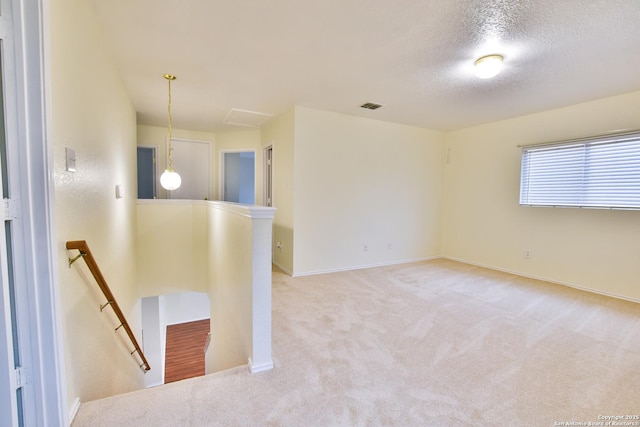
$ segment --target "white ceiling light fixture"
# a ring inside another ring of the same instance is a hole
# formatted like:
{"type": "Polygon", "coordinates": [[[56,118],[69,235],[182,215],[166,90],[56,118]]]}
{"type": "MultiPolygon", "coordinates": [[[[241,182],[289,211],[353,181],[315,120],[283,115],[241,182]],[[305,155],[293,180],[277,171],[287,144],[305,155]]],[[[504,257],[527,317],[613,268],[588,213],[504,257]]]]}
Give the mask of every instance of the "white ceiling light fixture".
{"type": "Polygon", "coordinates": [[[175,190],[181,186],[181,176],[173,169],[172,160],[172,126],[171,103],[171,81],[176,80],[176,76],[169,74],[164,74],[163,76],[168,82],[168,164],[167,168],[161,176],[160,181],[162,187],[170,191],[175,190]]]}
{"type": "Polygon", "coordinates": [[[502,69],[503,65],[503,56],[495,54],[484,56],[475,61],[475,71],[476,75],[480,78],[486,79],[494,77],[499,74],[502,69]]]}

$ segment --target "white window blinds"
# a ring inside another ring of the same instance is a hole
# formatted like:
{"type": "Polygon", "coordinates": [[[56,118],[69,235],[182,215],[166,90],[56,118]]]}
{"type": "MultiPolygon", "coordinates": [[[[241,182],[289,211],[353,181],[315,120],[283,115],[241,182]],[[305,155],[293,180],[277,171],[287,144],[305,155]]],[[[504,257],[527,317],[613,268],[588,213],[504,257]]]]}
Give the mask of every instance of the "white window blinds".
{"type": "Polygon", "coordinates": [[[523,147],[521,177],[520,204],[530,206],[554,206],[621,209],[640,209],[640,132],[629,133],[523,147]]]}

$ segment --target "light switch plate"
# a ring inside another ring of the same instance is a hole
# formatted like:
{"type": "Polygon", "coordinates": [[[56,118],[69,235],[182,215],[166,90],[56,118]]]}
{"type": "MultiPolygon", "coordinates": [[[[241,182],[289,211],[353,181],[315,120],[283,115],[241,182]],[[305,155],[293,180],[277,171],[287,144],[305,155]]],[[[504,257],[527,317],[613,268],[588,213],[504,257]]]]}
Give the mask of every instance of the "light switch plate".
{"type": "Polygon", "coordinates": [[[65,148],[66,162],[66,171],[72,172],[76,172],[76,157],[75,150],[67,147],[65,148]]]}
{"type": "Polygon", "coordinates": [[[116,199],[120,199],[124,197],[124,190],[122,185],[119,184],[115,186],[115,193],[116,199]]]}

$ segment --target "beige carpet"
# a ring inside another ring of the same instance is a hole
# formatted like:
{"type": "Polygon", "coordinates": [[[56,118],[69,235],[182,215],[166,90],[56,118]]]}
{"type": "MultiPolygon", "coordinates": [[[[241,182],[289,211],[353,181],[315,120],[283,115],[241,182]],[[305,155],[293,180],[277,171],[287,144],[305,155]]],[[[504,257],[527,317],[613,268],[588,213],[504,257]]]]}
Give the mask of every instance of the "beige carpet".
{"type": "Polygon", "coordinates": [[[276,369],[252,376],[245,367],[120,396],[82,404],[73,426],[396,426],[552,426],[570,422],[580,423],[597,422],[599,416],[640,414],[640,305],[446,260],[428,262],[298,278],[291,278],[275,270],[273,278],[273,352],[276,369]]]}

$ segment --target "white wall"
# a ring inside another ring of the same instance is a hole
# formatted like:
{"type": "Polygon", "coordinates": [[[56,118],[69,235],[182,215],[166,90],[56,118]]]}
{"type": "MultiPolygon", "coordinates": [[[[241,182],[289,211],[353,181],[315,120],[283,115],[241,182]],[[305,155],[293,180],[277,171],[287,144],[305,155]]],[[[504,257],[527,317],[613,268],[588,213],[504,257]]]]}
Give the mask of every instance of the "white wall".
{"type": "Polygon", "coordinates": [[[163,302],[161,306],[163,310],[163,321],[165,325],[170,325],[196,321],[206,319],[210,317],[210,301],[206,292],[183,292],[159,296],[163,302]]]}
{"type": "Polygon", "coordinates": [[[442,205],[444,134],[426,129],[299,107],[295,111],[294,270],[294,274],[304,274],[402,262],[439,256],[441,251],[440,226],[442,205]]]}
{"type": "Polygon", "coordinates": [[[147,297],[141,299],[141,311],[143,334],[141,345],[144,354],[151,368],[144,377],[145,387],[151,387],[164,384],[164,354],[163,350],[165,346],[164,333],[162,326],[162,311],[160,303],[160,297],[147,297]]]}
{"type": "Polygon", "coordinates": [[[61,307],[69,404],[73,406],[77,399],[85,401],[142,388],[143,374],[130,352],[133,347],[122,338],[126,334],[114,333],[117,323],[111,309],[107,308],[101,313],[98,306],[106,301],[82,260],[68,268],[65,240],[86,240],[90,247],[122,310],[140,342],[141,319],[138,300],[136,252],[136,114],[99,30],[99,25],[88,2],[82,1],[60,0],[49,3],[51,32],[51,121],[54,161],[56,232],[58,240],[61,307]],[[75,149],[77,173],[65,172],[65,147],[75,149]],[[122,199],[115,199],[115,184],[124,185],[126,197],[122,199]]]}
{"type": "Polygon", "coordinates": [[[188,291],[207,292],[207,265],[206,261],[207,241],[207,225],[206,212],[200,204],[187,200],[139,200],[137,206],[138,277],[137,279],[140,296],[154,296],[188,291]]]}
{"type": "Polygon", "coordinates": [[[446,166],[443,255],[449,257],[547,279],[607,294],[640,300],[638,281],[640,274],[640,212],[581,209],[519,207],[520,151],[517,145],[596,135],[616,130],[640,128],[640,91],[627,94],[448,133],[445,138],[450,161],[446,166]],[[531,259],[525,259],[524,250],[532,253],[531,259]]]}
{"type": "Polygon", "coordinates": [[[293,274],[294,229],[294,174],[295,166],[294,161],[295,143],[294,130],[295,110],[293,108],[283,114],[270,120],[262,129],[262,147],[273,146],[273,185],[272,204],[277,210],[274,220],[273,235],[273,263],[288,274],[293,274]],[[276,247],[277,242],[280,242],[280,247],[276,247]]]}
{"type": "Polygon", "coordinates": [[[209,279],[209,291],[211,306],[211,343],[206,359],[206,372],[210,373],[245,364],[250,352],[252,331],[251,294],[252,272],[251,267],[252,238],[251,219],[237,215],[230,215],[223,210],[210,209],[208,218],[211,235],[215,236],[209,243],[209,251],[208,263],[211,267],[209,279]]]}

